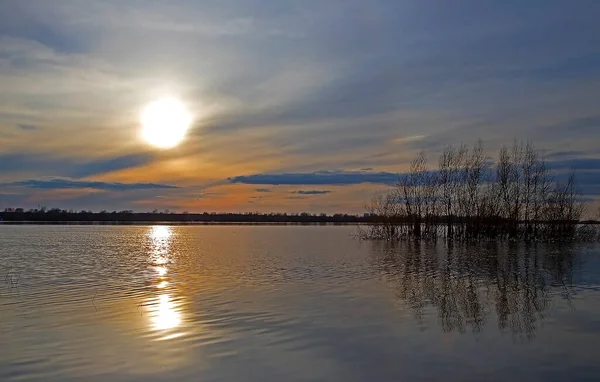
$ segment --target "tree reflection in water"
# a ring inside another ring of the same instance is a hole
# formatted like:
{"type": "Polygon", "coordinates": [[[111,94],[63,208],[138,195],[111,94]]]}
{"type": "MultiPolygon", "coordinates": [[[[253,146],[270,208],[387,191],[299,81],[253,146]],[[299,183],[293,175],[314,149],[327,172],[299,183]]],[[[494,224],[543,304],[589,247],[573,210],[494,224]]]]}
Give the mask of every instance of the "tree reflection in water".
{"type": "Polygon", "coordinates": [[[509,332],[516,338],[533,339],[549,310],[552,297],[558,295],[570,304],[573,269],[578,260],[575,248],[565,245],[531,245],[510,243],[502,244],[495,243],[474,245],[438,244],[412,242],[402,243],[373,243],[373,265],[394,288],[399,299],[410,307],[422,330],[426,329],[425,322],[427,308],[436,309],[439,324],[444,332],[477,332],[496,321],[500,332],[509,332]]]}

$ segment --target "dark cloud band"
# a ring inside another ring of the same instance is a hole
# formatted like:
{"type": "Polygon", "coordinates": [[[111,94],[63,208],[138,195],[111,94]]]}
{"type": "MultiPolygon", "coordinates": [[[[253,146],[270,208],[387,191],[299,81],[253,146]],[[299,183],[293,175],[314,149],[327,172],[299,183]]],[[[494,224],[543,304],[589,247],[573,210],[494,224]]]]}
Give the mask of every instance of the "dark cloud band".
{"type": "Polygon", "coordinates": [[[293,173],[271,174],[258,174],[228,178],[231,183],[239,183],[257,185],[348,185],[365,183],[386,184],[390,185],[396,183],[398,179],[398,175],[394,173],[384,172],[360,172],[338,171],[319,171],[311,173],[293,173]]]}
{"type": "Polygon", "coordinates": [[[9,183],[4,184],[4,186],[16,186],[39,189],[46,189],[50,190],[59,189],[92,189],[110,191],[125,191],[138,190],[161,189],[173,189],[177,188],[176,186],[152,183],[120,183],[116,182],[112,183],[108,182],[88,181],[84,181],[64,179],[44,179],[40,180],[28,180],[9,183]]]}

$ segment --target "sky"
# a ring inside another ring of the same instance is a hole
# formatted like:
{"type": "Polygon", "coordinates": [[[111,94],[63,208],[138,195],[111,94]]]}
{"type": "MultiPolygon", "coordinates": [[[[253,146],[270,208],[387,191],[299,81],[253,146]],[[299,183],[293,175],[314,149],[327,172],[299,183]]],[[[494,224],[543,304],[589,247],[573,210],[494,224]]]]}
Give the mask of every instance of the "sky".
{"type": "Polygon", "coordinates": [[[418,151],[425,150],[433,164],[445,144],[467,144],[481,138],[490,154],[515,139],[532,140],[555,169],[577,169],[583,194],[591,201],[600,199],[600,2],[593,0],[345,0],[128,0],[0,0],[0,208],[48,206],[68,209],[203,212],[337,212],[360,213],[373,194],[389,187],[418,151]],[[140,114],[146,104],[165,96],[177,97],[188,107],[195,120],[182,143],[171,149],[153,148],[140,138],[140,114]]]}

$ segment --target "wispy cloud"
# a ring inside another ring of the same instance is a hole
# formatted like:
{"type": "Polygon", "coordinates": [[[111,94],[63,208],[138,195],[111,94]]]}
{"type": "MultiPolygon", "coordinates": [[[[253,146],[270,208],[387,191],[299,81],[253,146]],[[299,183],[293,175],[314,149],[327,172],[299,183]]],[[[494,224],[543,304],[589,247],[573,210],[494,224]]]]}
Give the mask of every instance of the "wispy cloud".
{"type": "MultiPolygon", "coordinates": [[[[469,0],[458,2],[411,0],[348,1],[343,8],[327,1],[234,0],[226,2],[196,2],[187,0],[131,2],[109,1],[7,1],[0,15],[0,148],[0,182],[51,176],[71,179],[94,178],[110,184],[113,180],[126,184],[199,184],[229,177],[229,183],[256,185],[324,185],[395,184],[396,172],[405,169],[415,150],[435,151],[449,143],[471,142],[480,137],[492,146],[519,138],[535,140],[540,148],[574,154],[553,155],[557,168],[595,169],[595,163],[577,158],[599,154],[597,101],[600,97],[600,57],[594,37],[600,34],[597,18],[600,2],[579,3],[547,0],[542,8],[516,1],[484,2],[469,0]],[[139,110],[145,103],[166,94],[180,96],[198,118],[181,147],[166,153],[148,154],[137,136],[139,110]],[[347,171],[314,171],[337,168],[347,171]]],[[[354,205],[362,205],[362,195],[353,194],[354,205]]],[[[328,198],[312,198],[316,204],[328,198]]],[[[273,188],[270,199],[281,190],[273,188]]]]}
{"type": "Polygon", "coordinates": [[[38,128],[38,126],[29,124],[18,124],[17,127],[22,130],[28,131],[37,130],[38,128]]]}
{"type": "Polygon", "coordinates": [[[41,154],[22,152],[23,153],[0,154],[0,174],[10,174],[29,173],[33,175],[78,178],[92,176],[114,171],[136,167],[148,163],[152,160],[152,156],[145,154],[132,154],[104,159],[63,157],[45,154],[41,154]]]}
{"type": "Polygon", "coordinates": [[[550,161],[548,162],[551,169],[558,170],[573,170],[577,171],[596,170],[600,170],[600,158],[573,158],[571,159],[550,161]]]}
{"type": "Polygon", "coordinates": [[[148,163],[152,160],[152,156],[148,154],[131,154],[112,158],[95,160],[85,164],[80,165],[73,173],[73,177],[84,177],[101,174],[124,169],[137,167],[148,163]]]}
{"type": "Polygon", "coordinates": [[[544,156],[545,159],[550,160],[559,160],[559,158],[567,158],[580,157],[585,155],[586,154],[582,151],[578,150],[568,150],[564,151],[556,151],[548,153],[544,156]]]}
{"type": "Polygon", "coordinates": [[[55,178],[53,179],[49,179],[27,180],[8,183],[5,183],[4,186],[16,186],[39,189],[55,190],[62,189],[92,189],[108,191],[126,191],[139,190],[162,189],[175,189],[178,187],[172,185],[149,183],[114,183],[90,181],[85,181],[55,178]]]}
{"type": "Polygon", "coordinates": [[[299,190],[297,191],[293,191],[293,193],[301,195],[322,195],[331,193],[333,191],[327,190],[299,190]]]}
{"type": "Polygon", "coordinates": [[[418,141],[423,139],[426,137],[423,135],[413,135],[415,136],[410,136],[398,138],[393,139],[392,142],[398,144],[402,145],[405,144],[412,142],[418,141]]]}

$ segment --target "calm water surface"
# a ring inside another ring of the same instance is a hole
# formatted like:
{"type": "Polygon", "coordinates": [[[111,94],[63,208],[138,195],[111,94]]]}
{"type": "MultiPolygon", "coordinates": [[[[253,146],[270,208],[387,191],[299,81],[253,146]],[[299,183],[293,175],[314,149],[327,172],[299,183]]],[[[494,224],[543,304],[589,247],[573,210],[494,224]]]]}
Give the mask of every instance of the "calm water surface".
{"type": "Polygon", "coordinates": [[[600,248],[595,246],[503,245],[457,246],[371,243],[353,239],[354,227],[314,226],[137,226],[0,226],[0,381],[352,381],[439,380],[452,381],[600,381],[600,248]]]}

